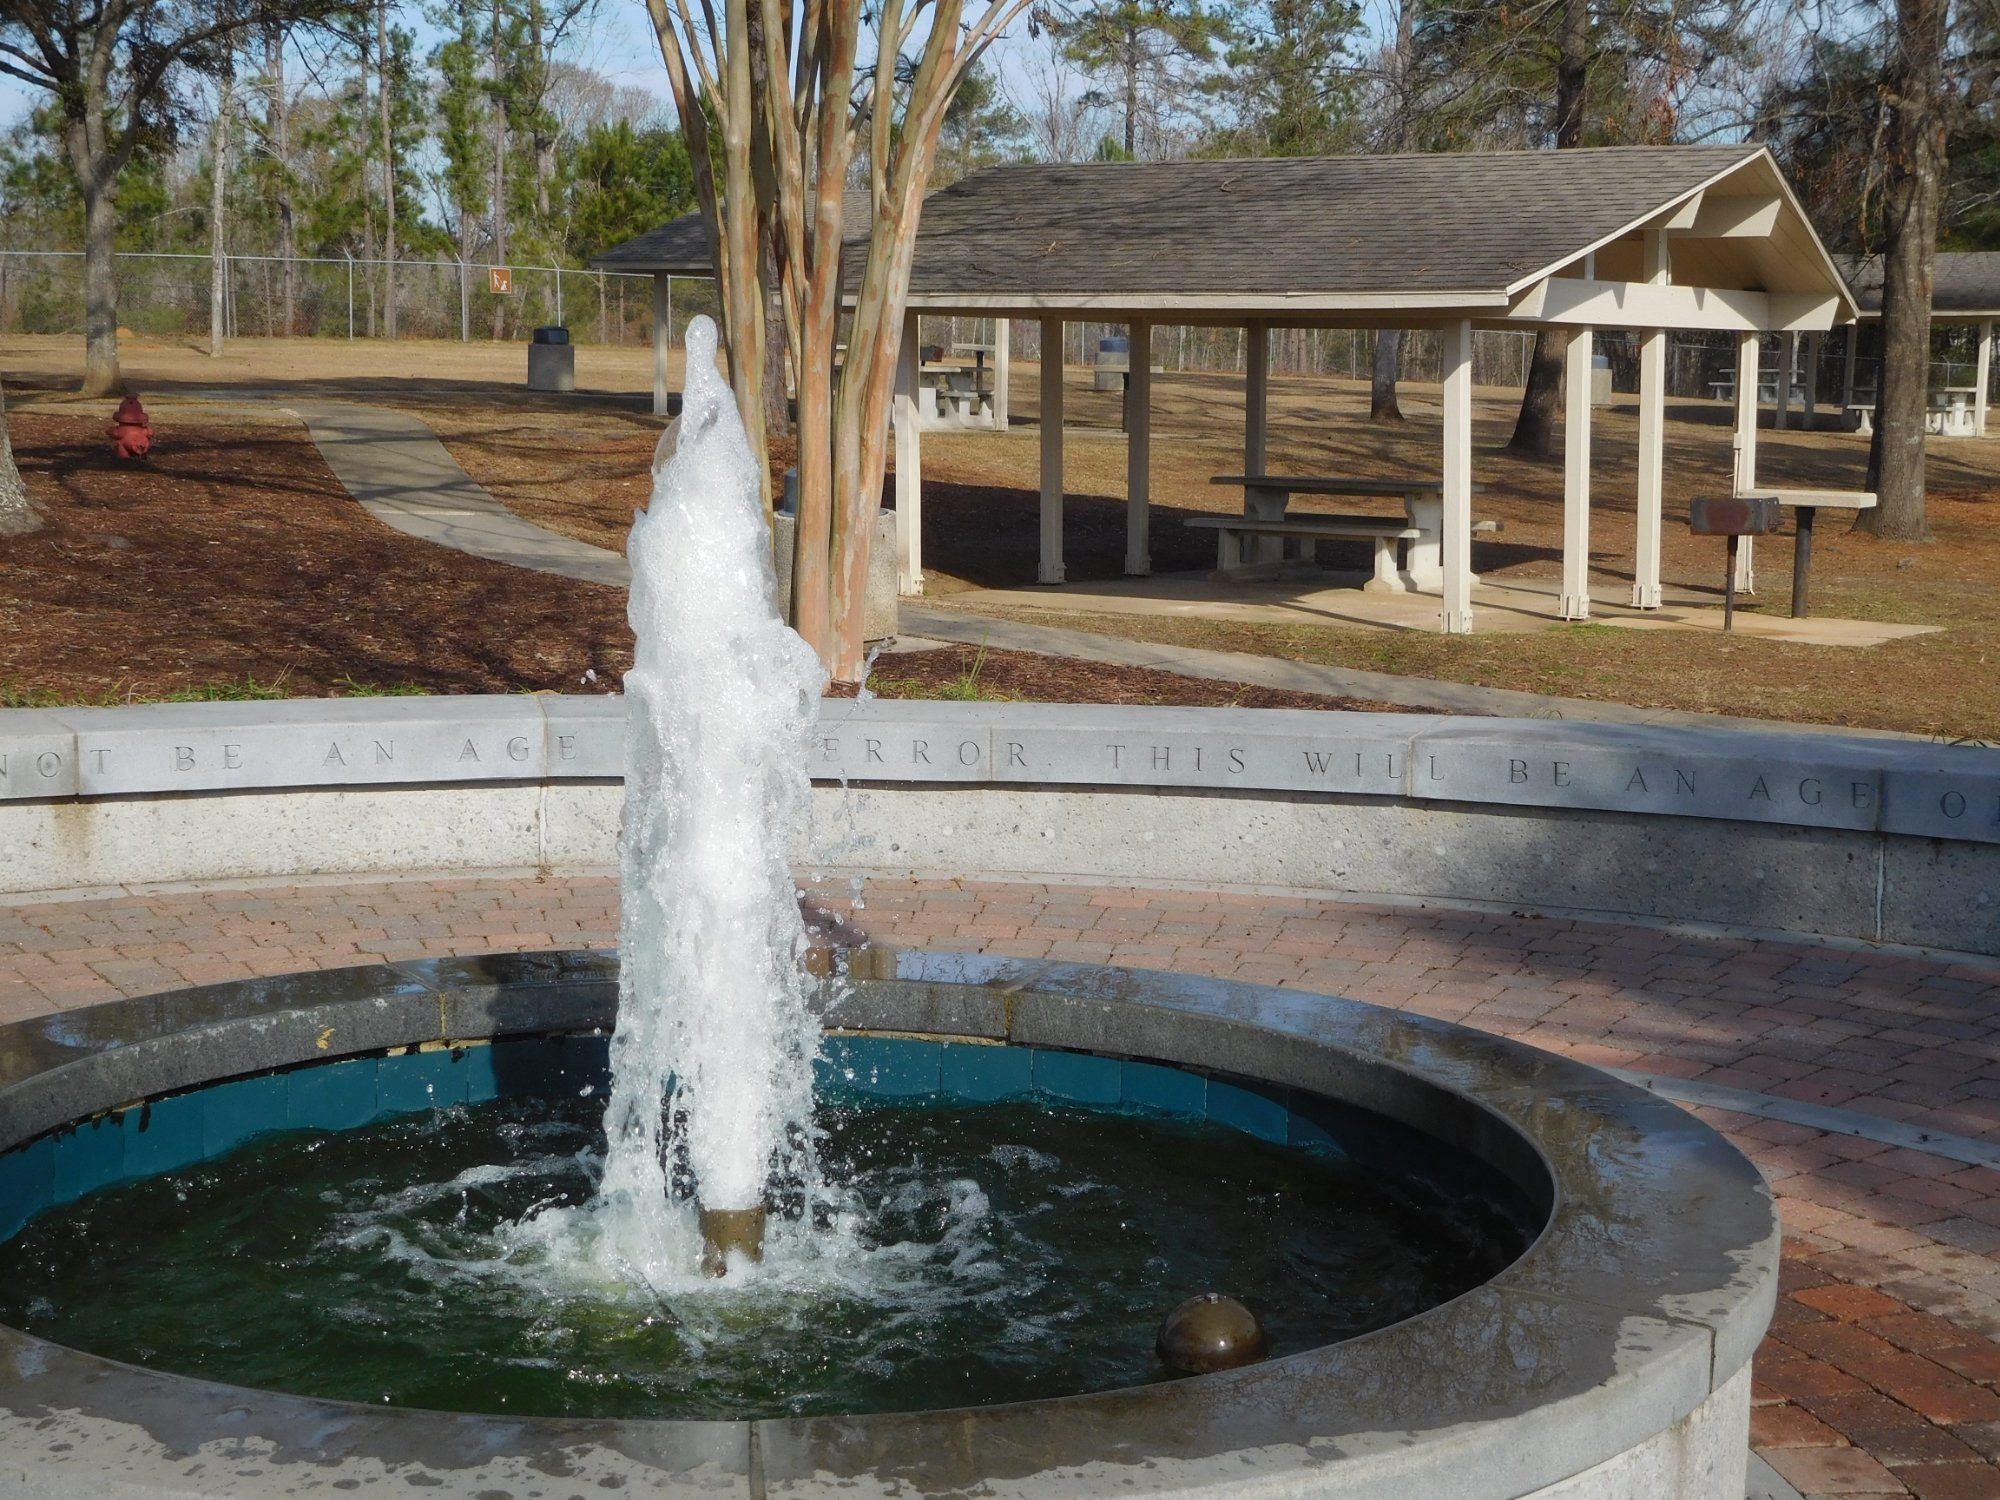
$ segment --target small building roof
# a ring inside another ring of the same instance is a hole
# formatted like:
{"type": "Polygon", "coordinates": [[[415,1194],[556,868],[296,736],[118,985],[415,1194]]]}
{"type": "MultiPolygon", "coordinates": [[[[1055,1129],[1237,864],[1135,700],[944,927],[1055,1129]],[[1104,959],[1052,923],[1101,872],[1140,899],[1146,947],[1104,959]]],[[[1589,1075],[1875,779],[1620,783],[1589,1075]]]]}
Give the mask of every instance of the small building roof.
{"type": "MultiPolygon", "coordinates": [[[[713,275],[711,241],[703,215],[695,210],[590,258],[592,269],[632,273],[663,273],[678,276],[707,278],[713,275]]],[[[850,241],[867,233],[872,201],[867,190],[849,188],[843,196],[844,239],[850,241]]]]}
{"type": "MultiPolygon", "coordinates": [[[[1936,257],[1933,286],[1933,321],[1963,321],[2000,319],[2000,252],[1941,252],[1936,257]]],[[[1867,257],[1841,256],[1841,266],[1855,294],[1862,319],[1879,319],[1881,314],[1883,266],[1880,255],[1867,257]]]]}

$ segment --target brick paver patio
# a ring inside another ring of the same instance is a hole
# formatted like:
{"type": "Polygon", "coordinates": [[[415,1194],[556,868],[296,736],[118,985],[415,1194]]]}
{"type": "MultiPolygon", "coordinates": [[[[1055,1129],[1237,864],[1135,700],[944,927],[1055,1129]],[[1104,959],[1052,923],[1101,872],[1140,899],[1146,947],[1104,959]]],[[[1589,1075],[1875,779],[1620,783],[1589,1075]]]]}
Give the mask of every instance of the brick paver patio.
{"type": "MultiPolygon", "coordinates": [[[[1291,897],[1005,883],[880,881],[819,885],[812,904],[890,944],[1169,968],[1334,993],[1469,1024],[1591,1062],[1819,1104],[2000,1145],[2000,963],[1428,907],[1349,905],[1291,897]]],[[[2000,1169],[1753,1114],[1697,1109],[1757,1161],[1778,1194],[1787,1237],[1784,1299],[1758,1360],[1753,1442],[1776,1469],[1807,1496],[1910,1494],[1928,1500],[2000,1496],[2000,1169]]],[[[615,882],[606,877],[389,880],[172,891],[0,905],[0,1021],[191,983],[423,955],[610,944],[616,935],[615,882]]]]}

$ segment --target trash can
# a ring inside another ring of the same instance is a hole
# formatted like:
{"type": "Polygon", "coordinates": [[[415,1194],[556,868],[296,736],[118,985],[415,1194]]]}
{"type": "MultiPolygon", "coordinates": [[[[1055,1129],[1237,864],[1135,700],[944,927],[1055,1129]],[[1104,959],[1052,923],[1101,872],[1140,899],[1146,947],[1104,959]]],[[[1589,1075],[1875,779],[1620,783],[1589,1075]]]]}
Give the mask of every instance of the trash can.
{"type": "Polygon", "coordinates": [[[1613,394],[1612,372],[1608,356],[1604,354],[1593,354],[1592,359],[1590,402],[1593,407],[1610,406],[1613,394]]]}
{"type": "Polygon", "coordinates": [[[575,389],[574,366],[574,347],[570,344],[568,328],[558,326],[544,326],[534,328],[528,350],[527,388],[538,391],[569,392],[575,389]]]}
{"type": "Polygon", "coordinates": [[[1102,392],[1119,391],[1124,389],[1130,367],[1129,338],[1125,336],[1106,336],[1098,341],[1094,383],[1094,390],[1102,392]]]}

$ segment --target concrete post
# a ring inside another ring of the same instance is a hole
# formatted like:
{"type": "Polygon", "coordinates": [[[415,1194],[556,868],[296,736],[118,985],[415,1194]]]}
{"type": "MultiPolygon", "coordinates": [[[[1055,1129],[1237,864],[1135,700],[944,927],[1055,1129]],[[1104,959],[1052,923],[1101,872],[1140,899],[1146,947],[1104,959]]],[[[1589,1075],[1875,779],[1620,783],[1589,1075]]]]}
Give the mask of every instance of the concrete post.
{"type": "Polygon", "coordinates": [[[1809,331],[1803,338],[1806,365],[1801,428],[1806,431],[1815,430],[1818,399],[1819,368],[1821,351],[1821,334],[1809,331]]]}
{"type": "Polygon", "coordinates": [[[1974,436],[1983,438],[1986,433],[1990,386],[1990,374],[1994,341],[1993,320],[1983,320],[1978,326],[1978,331],[1973,418],[1974,436]]]}
{"type": "MultiPolygon", "coordinates": [[[[1753,330],[1739,333],[1738,354],[1738,381],[1735,430],[1733,436],[1733,491],[1742,494],[1757,487],[1757,373],[1762,336],[1753,330]],[[1746,381],[1742,375],[1747,369],[1750,378],[1746,381]]],[[[1754,538],[1744,537],[1738,552],[1735,579],[1738,592],[1754,593],[1754,538]]]]}
{"type": "Polygon", "coordinates": [[[1473,329],[1470,320],[1460,320],[1440,330],[1440,352],[1443,369],[1443,466],[1441,543],[1443,576],[1443,596],[1440,613],[1442,629],[1447,633],[1470,633],[1472,629],[1470,542],[1471,530],[1472,388],[1473,329]]]}
{"type": "Polygon", "coordinates": [[[1040,548],[1038,582],[1059,585],[1065,581],[1064,544],[1064,358],[1064,322],[1059,318],[1041,319],[1040,412],[1040,548]]]}
{"type": "Polygon", "coordinates": [[[1796,366],[1799,336],[1791,331],[1780,336],[1779,360],[1776,375],[1776,405],[1775,428],[1781,430],[1788,428],[1793,386],[1793,374],[1796,366]]]}
{"type": "Polygon", "coordinates": [[[1151,572],[1149,528],[1150,524],[1150,444],[1152,329],[1150,323],[1134,322],[1129,325],[1129,380],[1127,406],[1128,459],[1127,468],[1128,501],[1125,573],[1130,576],[1149,576],[1151,572]]]}
{"type": "MultiPolygon", "coordinates": [[[[1245,397],[1244,473],[1254,475],[1266,472],[1268,451],[1269,325],[1262,322],[1246,323],[1244,345],[1245,397]]],[[[1284,556],[1284,539],[1279,537],[1252,537],[1247,540],[1247,559],[1256,562],[1278,562],[1284,556]]]]}
{"type": "Polygon", "coordinates": [[[653,277],[653,391],[652,412],[658,416],[667,416],[669,411],[668,366],[671,331],[671,307],[668,275],[656,272],[653,277]]]}
{"type": "Polygon", "coordinates": [[[1567,347],[1566,390],[1563,576],[1560,615],[1564,620],[1581,620],[1589,618],[1589,513],[1591,470],[1591,410],[1593,333],[1588,329],[1571,330],[1567,347]]]}
{"type": "Polygon", "coordinates": [[[1661,606],[1661,541],[1663,498],[1664,418],[1667,336],[1663,329],[1641,330],[1639,424],[1637,467],[1635,566],[1632,603],[1635,608],[1654,609],[1661,606]]]}
{"type": "Polygon", "coordinates": [[[898,358],[894,412],[896,479],[895,527],[898,591],[903,596],[921,595],[921,439],[917,402],[920,365],[920,318],[914,311],[906,315],[898,358]]]}
{"type": "Polygon", "coordinates": [[[1843,366],[1843,393],[1842,397],[1843,413],[1855,403],[1857,370],[1859,321],[1847,325],[1843,366]]]}
{"type": "Polygon", "coordinates": [[[1011,320],[997,317],[994,321],[994,387],[992,399],[992,423],[995,430],[1004,433],[1009,427],[1009,393],[1011,373],[1011,320]]]}

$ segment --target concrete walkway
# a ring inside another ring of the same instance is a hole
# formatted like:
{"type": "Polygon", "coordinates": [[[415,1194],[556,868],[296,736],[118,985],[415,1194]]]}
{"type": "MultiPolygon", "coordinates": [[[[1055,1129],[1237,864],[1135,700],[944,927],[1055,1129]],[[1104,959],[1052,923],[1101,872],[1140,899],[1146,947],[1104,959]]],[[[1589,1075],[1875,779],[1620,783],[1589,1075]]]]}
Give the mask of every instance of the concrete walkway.
{"type": "Polygon", "coordinates": [[[406,534],[486,559],[591,582],[627,586],[630,568],[621,554],[568,538],[525,521],[495,500],[465,472],[423,421],[406,413],[378,407],[328,402],[291,404],[286,408],[299,414],[336,479],[377,519],[406,534]]]}

